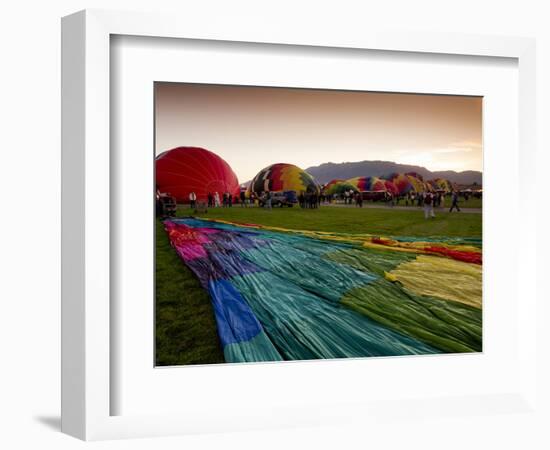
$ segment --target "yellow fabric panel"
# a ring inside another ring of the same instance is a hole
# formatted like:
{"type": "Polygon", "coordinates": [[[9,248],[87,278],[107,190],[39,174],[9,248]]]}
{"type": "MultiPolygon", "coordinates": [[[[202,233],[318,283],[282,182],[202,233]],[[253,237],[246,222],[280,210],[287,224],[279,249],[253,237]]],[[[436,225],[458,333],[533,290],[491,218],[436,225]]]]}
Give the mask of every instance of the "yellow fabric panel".
{"type": "Polygon", "coordinates": [[[384,271],[384,275],[386,279],[392,282],[394,282],[398,281],[396,276],[391,273],[385,272],[384,271]]]}
{"type": "Polygon", "coordinates": [[[406,288],[415,293],[458,302],[479,308],[482,306],[482,266],[446,258],[424,255],[419,255],[415,260],[401,264],[389,274],[400,282],[406,288]]]}
{"type": "Polygon", "coordinates": [[[423,252],[425,248],[434,245],[438,247],[443,247],[450,250],[456,250],[466,252],[480,253],[480,249],[474,246],[462,245],[453,245],[441,243],[432,243],[423,241],[409,242],[401,242],[388,238],[381,238],[377,238],[375,243],[372,238],[365,240],[363,245],[371,247],[378,246],[384,248],[390,247],[396,249],[403,249],[413,251],[423,252]]]}
{"type": "Polygon", "coordinates": [[[281,170],[280,178],[283,184],[285,190],[293,190],[297,192],[304,191],[306,190],[306,186],[304,184],[300,176],[300,171],[293,167],[286,167],[281,170]]]}

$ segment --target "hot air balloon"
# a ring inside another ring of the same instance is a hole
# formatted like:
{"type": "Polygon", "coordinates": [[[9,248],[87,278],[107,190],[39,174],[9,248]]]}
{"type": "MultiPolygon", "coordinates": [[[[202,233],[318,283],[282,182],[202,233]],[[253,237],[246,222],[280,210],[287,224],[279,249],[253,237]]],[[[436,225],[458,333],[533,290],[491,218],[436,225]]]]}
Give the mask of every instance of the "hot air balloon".
{"type": "Polygon", "coordinates": [[[325,188],[323,192],[327,195],[342,194],[346,191],[353,191],[357,192],[357,188],[348,182],[348,181],[343,180],[336,183],[331,184],[330,186],[326,187],[325,188]]]}
{"type": "Polygon", "coordinates": [[[297,193],[302,192],[319,193],[320,188],[312,176],[295,165],[283,163],[278,163],[269,166],[261,170],[253,179],[250,185],[249,190],[259,195],[263,192],[267,191],[276,192],[281,192],[294,191],[297,193]]]}
{"type": "Polygon", "coordinates": [[[208,193],[218,192],[220,196],[227,192],[238,198],[240,190],[237,177],[227,162],[211,151],[197,147],[178,147],[162,153],[156,157],[156,185],[160,192],[169,193],[176,198],[178,202],[188,202],[190,193],[195,192],[197,199],[203,201],[207,200],[208,193]]]}
{"type": "Polygon", "coordinates": [[[423,182],[424,181],[411,173],[405,175],[409,180],[413,187],[415,192],[420,193],[430,190],[427,185],[423,182]]]}
{"type": "Polygon", "coordinates": [[[442,191],[447,193],[453,191],[452,184],[449,180],[442,178],[435,178],[437,179],[429,180],[428,182],[432,187],[434,191],[442,191]]]}
{"type": "Polygon", "coordinates": [[[406,172],[405,175],[410,176],[411,176],[420,180],[420,181],[424,181],[423,178],[423,176],[416,172],[406,172]]]}
{"type": "Polygon", "coordinates": [[[410,192],[421,193],[430,190],[430,187],[420,179],[416,177],[412,172],[408,174],[392,174],[384,178],[388,180],[391,176],[392,177],[390,181],[394,184],[395,188],[397,189],[398,195],[404,195],[410,192]]]}
{"type": "Polygon", "coordinates": [[[399,195],[399,192],[397,188],[393,182],[388,180],[383,180],[387,191],[391,193],[393,195],[399,195]]]}
{"type": "Polygon", "coordinates": [[[322,190],[323,190],[323,193],[328,194],[332,187],[333,186],[344,181],[346,181],[342,179],[332,179],[332,180],[325,184],[322,190]]]}
{"type": "Polygon", "coordinates": [[[370,191],[379,192],[386,191],[387,189],[383,179],[376,177],[354,177],[356,178],[349,179],[348,183],[352,184],[358,191],[363,192],[372,192],[370,191]]]}

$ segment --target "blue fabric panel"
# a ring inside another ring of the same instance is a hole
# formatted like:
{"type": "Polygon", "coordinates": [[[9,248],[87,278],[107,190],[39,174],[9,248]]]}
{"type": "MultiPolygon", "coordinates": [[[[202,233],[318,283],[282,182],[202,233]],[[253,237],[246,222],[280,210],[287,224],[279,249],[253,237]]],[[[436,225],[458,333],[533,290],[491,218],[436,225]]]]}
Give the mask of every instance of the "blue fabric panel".
{"type": "Polygon", "coordinates": [[[218,328],[218,333],[223,347],[229,344],[247,341],[258,335],[262,329],[261,325],[244,299],[231,283],[225,280],[209,281],[208,288],[211,297],[218,328]]]}

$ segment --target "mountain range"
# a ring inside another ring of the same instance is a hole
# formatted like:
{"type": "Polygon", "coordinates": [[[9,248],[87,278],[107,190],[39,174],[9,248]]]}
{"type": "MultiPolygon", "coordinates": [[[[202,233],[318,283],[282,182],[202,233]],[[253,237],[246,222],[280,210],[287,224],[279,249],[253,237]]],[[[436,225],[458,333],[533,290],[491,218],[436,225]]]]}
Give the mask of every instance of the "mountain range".
{"type": "Polygon", "coordinates": [[[314,177],[318,183],[323,184],[335,179],[348,179],[356,177],[379,176],[383,176],[395,172],[402,173],[411,172],[415,172],[421,175],[426,180],[437,178],[443,178],[447,179],[453,183],[468,185],[474,184],[482,185],[482,172],[470,170],[458,172],[449,170],[443,171],[431,171],[424,167],[420,166],[403,164],[387,161],[359,161],[361,162],[328,163],[324,163],[318,166],[310,167],[304,170],[314,177]]]}

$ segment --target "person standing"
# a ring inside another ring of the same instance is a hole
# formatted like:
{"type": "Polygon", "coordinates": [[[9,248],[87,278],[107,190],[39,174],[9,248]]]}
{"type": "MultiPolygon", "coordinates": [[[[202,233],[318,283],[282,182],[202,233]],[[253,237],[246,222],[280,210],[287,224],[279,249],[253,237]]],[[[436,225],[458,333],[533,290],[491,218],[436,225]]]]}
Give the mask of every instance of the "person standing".
{"type": "Polygon", "coordinates": [[[208,192],[207,198],[208,202],[208,208],[212,208],[214,206],[213,195],[211,192],[208,192]]]}
{"type": "Polygon", "coordinates": [[[228,193],[227,200],[228,204],[228,208],[229,206],[231,209],[233,201],[233,197],[231,193],[228,193]]]}
{"type": "Polygon", "coordinates": [[[241,207],[245,207],[247,206],[246,201],[246,197],[245,192],[243,189],[240,193],[240,205],[241,207]]]}
{"type": "Polygon", "coordinates": [[[452,195],[451,201],[452,203],[449,212],[452,212],[455,207],[457,211],[460,212],[460,209],[458,205],[458,194],[457,192],[453,190],[451,195],[452,195]]]}
{"type": "Polygon", "coordinates": [[[425,219],[431,218],[435,218],[434,210],[433,207],[434,199],[432,193],[426,192],[428,193],[425,193],[423,202],[424,204],[424,211],[425,219]]]}
{"type": "Polygon", "coordinates": [[[269,191],[267,191],[265,195],[265,200],[266,208],[270,210],[272,209],[272,199],[271,192],[269,191]]]}
{"type": "Polygon", "coordinates": [[[191,193],[190,191],[189,197],[190,203],[190,207],[191,209],[195,209],[196,207],[196,193],[192,191],[191,193]]]}
{"type": "Polygon", "coordinates": [[[216,191],[214,194],[214,198],[215,206],[216,208],[220,207],[220,197],[218,192],[216,191]]]}

